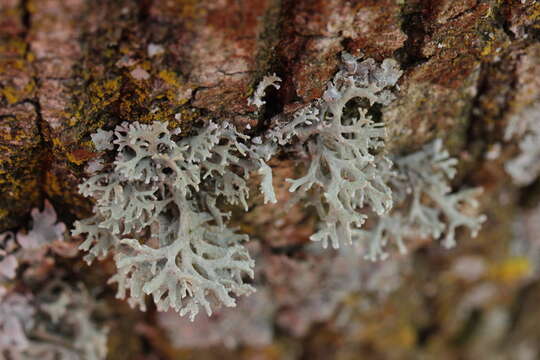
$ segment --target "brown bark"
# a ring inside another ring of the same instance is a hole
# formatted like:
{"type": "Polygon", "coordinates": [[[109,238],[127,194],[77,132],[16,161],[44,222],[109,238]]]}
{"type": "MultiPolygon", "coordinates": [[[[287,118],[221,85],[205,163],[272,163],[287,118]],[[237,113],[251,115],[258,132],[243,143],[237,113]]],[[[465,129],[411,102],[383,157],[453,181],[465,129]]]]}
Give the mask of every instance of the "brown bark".
{"type": "MultiPolygon", "coordinates": [[[[319,97],[339,66],[339,53],[345,51],[381,60],[392,56],[399,61],[404,71],[396,101],[380,113],[389,130],[389,148],[396,153],[414,150],[435,137],[442,137],[453,155],[460,159],[460,175],[455,185],[482,185],[486,190],[482,203],[489,220],[480,238],[460,245],[456,251],[445,252],[432,243],[411,256],[411,267],[397,292],[353,318],[363,327],[354,334],[339,332],[330,319],[299,340],[278,331],[275,343],[259,351],[248,349],[228,355],[249,358],[334,358],[364,358],[472,358],[482,347],[510,349],[512,340],[538,343],[538,322],[540,315],[535,300],[540,294],[538,281],[514,274],[511,227],[517,215],[532,223],[538,214],[521,209],[524,203],[537,206],[538,183],[520,190],[510,185],[503,163],[517,152],[510,142],[495,161],[486,159],[486,153],[497,144],[504,144],[503,133],[509,118],[540,100],[540,3],[533,0],[240,0],[0,0],[0,232],[26,225],[30,208],[40,207],[44,198],[50,199],[66,223],[88,215],[92,205],[77,193],[84,163],[96,156],[89,135],[100,128],[110,129],[122,121],[150,122],[158,120],[188,131],[192,125],[213,119],[233,121],[242,131],[263,132],[274,114],[289,113],[319,97]],[[487,262],[496,295],[465,319],[453,320],[450,308],[476,285],[447,275],[456,258],[478,256],[487,262]],[[475,327],[482,321],[474,317],[490,316],[494,308],[505,308],[514,319],[505,339],[485,345],[475,341],[475,327]],[[276,72],[283,80],[280,91],[269,91],[266,110],[259,114],[246,101],[263,75],[276,72]]],[[[280,206],[269,209],[257,207],[242,219],[244,229],[261,243],[268,258],[306,243],[314,224],[314,217],[298,208],[285,215],[280,206]]],[[[144,318],[111,301],[112,312],[129,313],[124,320],[114,320],[110,359],[134,359],[142,352],[177,359],[187,355],[175,351],[155,333],[152,313],[144,318]],[[137,321],[146,329],[146,337],[129,325],[137,321]],[[129,341],[119,340],[123,331],[129,332],[129,341]]],[[[295,171],[288,158],[273,161],[280,201],[290,196],[282,181],[295,171]]],[[[106,270],[86,278],[89,283],[106,282],[106,270]]],[[[212,353],[201,350],[188,354],[194,358],[213,358],[212,353]]]]}

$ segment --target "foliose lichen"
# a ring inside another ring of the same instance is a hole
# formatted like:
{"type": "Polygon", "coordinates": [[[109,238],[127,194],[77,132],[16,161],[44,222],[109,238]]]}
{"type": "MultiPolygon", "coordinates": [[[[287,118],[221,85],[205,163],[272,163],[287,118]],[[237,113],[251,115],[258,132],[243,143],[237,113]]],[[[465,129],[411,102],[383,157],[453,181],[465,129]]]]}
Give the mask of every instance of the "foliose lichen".
{"type": "Polygon", "coordinates": [[[41,358],[48,359],[101,360],[106,359],[107,347],[107,328],[99,327],[92,318],[92,314],[95,304],[85,289],[81,286],[75,289],[58,280],[51,280],[37,295],[25,294],[4,290],[0,294],[0,358],[28,360],[41,358]]]}
{"type": "Polygon", "coordinates": [[[8,231],[0,234],[0,359],[68,359],[103,360],[106,356],[107,329],[97,325],[92,318],[94,303],[83,285],[73,288],[54,276],[50,276],[55,254],[67,257],[75,256],[76,252],[71,244],[65,241],[65,225],[57,220],[56,212],[50,202],[46,200],[43,212],[36,208],[31,211],[32,219],[29,231],[20,230],[16,233],[8,231]]]}
{"type": "MultiPolygon", "coordinates": [[[[475,236],[486,217],[468,214],[469,208],[478,206],[474,197],[480,190],[475,189],[452,192],[449,182],[455,175],[456,162],[437,140],[415,153],[403,156],[390,155],[385,152],[386,134],[384,124],[371,116],[376,106],[387,106],[395,97],[393,92],[402,73],[396,61],[388,59],[379,64],[372,59],[361,60],[345,52],[342,57],[343,65],[328,85],[323,97],[300,109],[289,119],[284,115],[275,116],[272,127],[260,136],[251,137],[238,131],[228,122],[208,124],[183,137],[177,130],[170,131],[162,121],[151,124],[124,123],[109,131],[101,130],[92,135],[93,144],[103,157],[88,163],[87,170],[89,177],[79,188],[81,193],[95,201],[93,217],[75,222],[74,235],[85,235],[80,248],[87,252],[85,258],[88,263],[112,253],[118,270],[110,281],[118,284],[117,296],[145,310],[144,295],[151,295],[159,311],[174,310],[193,319],[202,307],[209,315],[219,306],[235,306],[235,297],[251,293],[254,289],[244,278],[253,276],[253,261],[242,243],[248,238],[227,227],[229,214],[222,210],[224,204],[240,206],[248,212],[248,180],[254,171],[262,176],[260,190],[266,202],[277,202],[272,183],[272,169],[266,162],[278,151],[294,155],[306,162],[307,174],[297,179],[288,179],[290,191],[296,193],[294,201],[302,200],[316,209],[319,219],[318,229],[311,239],[336,248],[353,243],[371,260],[386,259],[385,245],[394,241],[401,251],[405,251],[404,239],[417,235],[443,239],[445,247],[454,246],[456,228],[468,227],[475,236]]],[[[265,88],[271,85],[277,87],[278,76],[264,78],[250,102],[262,107],[265,88]]]]}
{"type": "Polygon", "coordinates": [[[516,115],[511,118],[505,134],[505,139],[509,140],[515,137],[521,137],[519,144],[520,153],[514,158],[510,160],[505,164],[505,168],[515,184],[521,186],[525,186],[530,184],[536,180],[540,174],[540,102],[526,108],[521,114],[516,115]]]}
{"type": "Polygon", "coordinates": [[[392,157],[395,168],[394,172],[389,172],[386,181],[392,190],[395,206],[390,213],[378,217],[374,225],[369,229],[359,229],[355,231],[355,236],[360,243],[365,245],[365,258],[373,261],[388,258],[388,253],[385,249],[388,244],[394,243],[401,253],[406,253],[405,239],[418,236],[424,238],[430,237],[434,239],[442,238],[442,244],[447,248],[455,247],[456,241],[456,228],[465,227],[469,229],[473,237],[477,235],[486,217],[476,214],[479,204],[477,200],[478,195],[482,192],[482,188],[475,188],[452,191],[449,183],[456,175],[457,159],[451,157],[444,147],[440,139],[436,139],[418,151],[407,155],[392,157]]]}
{"type": "Polygon", "coordinates": [[[213,123],[197,130],[195,135],[182,138],[177,138],[178,132],[169,132],[165,123],[155,122],[151,125],[122,123],[113,131],[100,131],[92,137],[98,151],[113,150],[114,160],[110,165],[91,163],[90,171],[100,171],[91,175],[80,187],[81,194],[95,199],[94,217],[76,222],[73,235],[87,234],[80,248],[88,252],[86,259],[90,264],[95,258],[103,258],[113,248],[118,272],[110,281],[118,283],[118,298],[128,298],[130,303],[145,309],[144,294],[152,295],[159,310],[173,309],[183,315],[188,313],[192,320],[202,306],[210,316],[213,306],[235,306],[234,296],[249,294],[254,290],[243,278],[253,276],[253,261],[242,244],[248,238],[226,227],[229,214],[221,211],[217,203],[224,201],[232,205],[240,205],[247,211],[248,186],[247,181],[252,171],[259,171],[263,176],[262,186],[268,202],[274,201],[271,174],[266,167],[264,149],[251,143],[249,137],[238,132],[233,125],[226,123],[219,125],[213,123]]]}
{"type": "Polygon", "coordinates": [[[287,179],[291,183],[290,192],[298,192],[302,196],[311,191],[310,203],[316,208],[320,221],[318,231],[310,238],[314,241],[321,241],[324,248],[330,243],[334,248],[351,243],[353,229],[361,227],[368,216],[359,209],[367,207],[379,215],[387,213],[392,207],[392,193],[385,181],[385,174],[391,167],[390,160],[380,152],[384,147],[386,134],[384,124],[373,120],[366,110],[358,101],[366,99],[368,108],[376,104],[388,105],[394,98],[391,89],[396,84],[402,73],[396,61],[387,58],[379,65],[371,58],[358,63],[357,59],[346,52],[343,56],[343,66],[329,83],[323,97],[312,104],[296,112],[292,121],[276,127],[268,133],[268,137],[280,145],[286,145],[292,142],[297,144],[298,151],[307,153],[309,163],[306,175],[298,179],[287,179]]]}

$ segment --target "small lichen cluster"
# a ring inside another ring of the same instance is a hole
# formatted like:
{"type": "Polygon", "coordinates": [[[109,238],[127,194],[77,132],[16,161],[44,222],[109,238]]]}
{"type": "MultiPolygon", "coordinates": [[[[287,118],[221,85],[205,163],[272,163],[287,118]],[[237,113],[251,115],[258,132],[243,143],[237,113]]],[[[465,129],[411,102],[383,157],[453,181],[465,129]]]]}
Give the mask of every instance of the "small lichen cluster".
{"type": "Polygon", "coordinates": [[[92,318],[94,303],[83,286],[72,288],[57,278],[51,277],[50,272],[54,264],[55,255],[71,257],[76,255],[76,247],[64,241],[66,226],[62,223],[57,223],[57,215],[51,204],[46,199],[44,210],[33,209],[31,213],[32,219],[30,231],[8,232],[0,234],[0,359],[68,359],[103,360],[106,355],[107,330],[96,325],[92,318]]]}
{"type": "Polygon", "coordinates": [[[50,251],[54,253],[65,255],[73,252],[69,245],[63,242],[66,228],[65,224],[61,223],[57,223],[57,214],[49,201],[45,200],[44,210],[41,213],[38,208],[34,208],[31,212],[32,220],[31,229],[28,231],[21,230],[16,233],[8,231],[0,234],[0,289],[5,281],[13,280],[16,276],[19,265],[30,265],[26,272],[33,271],[31,265],[40,263],[48,256],[50,251]]]}
{"type": "MultiPolygon", "coordinates": [[[[391,241],[396,243],[401,251],[405,251],[404,238],[417,235],[438,238],[444,235],[443,245],[449,247],[455,244],[455,232],[458,227],[468,227],[474,236],[485,217],[463,214],[467,205],[475,206],[476,189],[452,193],[449,182],[454,176],[456,161],[443,149],[441,141],[436,141],[416,153],[404,156],[391,156],[385,153],[385,125],[371,116],[377,106],[388,105],[394,98],[393,90],[402,73],[396,61],[388,59],[379,64],[372,59],[362,60],[344,53],[342,67],[329,83],[323,97],[296,112],[290,121],[284,114],[276,116],[270,129],[264,135],[252,138],[239,132],[227,121],[219,125],[213,122],[184,137],[158,121],[150,125],[122,123],[112,131],[100,130],[91,138],[103,157],[88,164],[89,177],[80,187],[80,193],[95,200],[94,216],[77,222],[73,234],[86,236],[80,248],[87,251],[86,259],[89,263],[112,252],[119,272],[110,280],[119,284],[117,296],[145,309],[144,295],[151,295],[159,311],[172,309],[193,319],[202,306],[209,315],[219,305],[235,306],[235,296],[252,293],[253,288],[243,280],[253,275],[253,261],[242,243],[248,237],[237,233],[227,227],[228,214],[222,211],[223,204],[239,205],[248,210],[248,179],[253,171],[262,175],[261,190],[266,202],[276,202],[272,181],[272,170],[266,163],[273,154],[280,152],[302,159],[308,170],[299,179],[288,179],[290,191],[296,193],[294,201],[302,200],[316,209],[319,219],[318,229],[311,239],[322,243],[323,247],[357,243],[369,260],[386,258],[385,245],[391,241]]],[[[264,78],[249,102],[259,107],[264,105],[265,88],[272,86],[279,88],[277,75],[264,78]]]]}
{"type": "Polygon", "coordinates": [[[34,325],[35,308],[31,305],[28,297],[22,294],[14,293],[8,294],[6,288],[0,288],[0,358],[7,356],[8,352],[19,352],[23,351],[29,347],[29,341],[26,334],[34,325]]]}
{"type": "Polygon", "coordinates": [[[249,137],[238,132],[232,125],[211,123],[206,127],[198,129],[196,135],[175,139],[178,133],[169,131],[164,123],[156,122],[150,125],[125,123],[116,127],[114,131],[101,131],[92,136],[97,151],[113,150],[114,161],[104,166],[101,160],[90,164],[91,173],[100,170],[79,186],[81,193],[95,200],[94,217],[76,222],[73,235],[85,234],[86,238],[80,248],[89,252],[85,259],[90,263],[96,258],[103,258],[113,248],[118,272],[110,281],[118,283],[118,298],[129,298],[130,303],[145,309],[144,294],[151,294],[159,310],[173,309],[182,315],[189,314],[192,320],[202,306],[210,316],[213,306],[235,306],[235,296],[251,293],[254,289],[243,280],[253,275],[253,261],[242,243],[248,237],[236,233],[226,225],[229,214],[220,210],[218,202],[240,205],[247,211],[248,186],[247,181],[252,171],[260,171],[263,176],[262,189],[267,201],[274,201],[275,197],[271,185],[271,172],[266,171],[264,148],[251,144],[249,137]]]}
{"type": "Polygon", "coordinates": [[[450,248],[456,245],[455,235],[457,227],[465,227],[469,229],[472,236],[476,236],[486,218],[483,214],[479,216],[474,214],[479,205],[476,199],[481,192],[481,188],[468,189],[452,192],[449,182],[456,174],[457,161],[443,148],[442,140],[438,139],[426,145],[419,151],[403,156],[394,156],[395,171],[387,173],[388,177],[387,182],[391,188],[395,204],[393,210],[388,214],[378,217],[375,224],[369,230],[361,229],[354,231],[360,243],[365,244],[365,257],[373,261],[386,258],[388,254],[385,250],[386,245],[392,243],[396,245],[401,253],[406,253],[405,239],[417,236],[424,238],[429,237],[436,239],[443,237],[442,242],[445,247],[450,248]],[[466,209],[473,213],[467,214],[466,209]]]}
{"type": "Polygon", "coordinates": [[[242,345],[258,347],[267,346],[272,343],[274,334],[273,320],[275,309],[275,304],[268,290],[264,288],[257,288],[257,292],[249,296],[239,299],[237,307],[233,309],[229,308],[220,309],[211,317],[197,317],[193,323],[188,322],[169,312],[159,313],[157,317],[158,323],[166,332],[173,346],[179,348],[199,348],[215,346],[224,346],[230,349],[236,348],[242,345]]]}
{"type": "Polygon", "coordinates": [[[37,295],[9,292],[5,289],[0,294],[0,359],[34,360],[39,358],[48,359],[100,360],[105,359],[107,351],[107,329],[97,326],[91,316],[94,307],[94,303],[83,286],[73,289],[61,281],[55,280],[49,282],[37,295]]]}
{"type": "Polygon", "coordinates": [[[248,100],[248,104],[256,106],[258,108],[262,107],[266,103],[263,99],[265,96],[266,87],[267,88],[271,86],[276,89],[280,89],[280,85],[281,79],[275,74],[271,74],[273,75],[268,75],[264,76],[260,83],[258,83],[257,87],[254,92],[252,96],[248,100]]]}
{"type": "Polygon", "coordinates": [[[311,190],[312,205],[316,208],[320,221],[318,231],[310,238],[315,241],[321,241],[325,248],[329,243],[336,249],[342,244],[351,244],[353,230],[362,226],[367,218],[366,214],[358,211],[366,206],[379,215],[387,213],[392,207],[392,193],[384,178],[391,167],[388,157],[376,152],[384,147],[385,132],[384,124],[375,122],[363,107],[356,101],[368,100],[368,108],[376,104],[388,105],[394,97],[391,91],[402,73],[396,61],[388,59],[379,65],[372,58],[361,62],[346,53],[343,57],[344,65],[329,84],[321,99],[296,113],[292,122],[276,128],[269,133],[269,137],[282,146],[293,142],[301,145],[303,150],[308,153],[309,163],[307,173],[299,179],[287,179],[291,184],[290,191],[304,194],[311,190]]]}
{"type": "Polygon", "coordinates": [[[525,109],[522,113],[511,118],[505,134],[505,139],[509,140],[515,137],[522,137],[519,143],[520,154],[506,163],[505,168],[516,185],[523,186],[529,185],[537,179],[540,174],[540,102],[525,109]]]}

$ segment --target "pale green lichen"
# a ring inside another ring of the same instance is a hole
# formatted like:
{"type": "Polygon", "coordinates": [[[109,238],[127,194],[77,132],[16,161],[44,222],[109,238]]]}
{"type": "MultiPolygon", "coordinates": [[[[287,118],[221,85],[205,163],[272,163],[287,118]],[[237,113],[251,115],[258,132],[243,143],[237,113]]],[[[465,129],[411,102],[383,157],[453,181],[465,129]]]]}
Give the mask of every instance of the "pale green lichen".
{"type": "Polygon", "coordinates": [[[0,359],[10,359],[31,360],[40,358],[47,359],[102,360],[106,358],[107,350],[107,338],[108,330],[97,325],[92,318],[92,314],[95,304],[83,286],[74,289],[59,280],[52,280],[36,295],[30,294],[26,295],[14,292],[0,291],[0,359]]]}
{"type": "Polygon", "coordinates": [[[506,130],[505,137],[507,141],[515,137],[521,137],[519,144],[520,153],[514,158],[510,160],[505,164],[505,168],[515,184],[521,186],[525,186],[534,182],[540,174],[540,103],[537,103],[525,109],[522,113],[512,117],[506,130]]]}
{"type": "Polygon", "coordinates": [[[106,256],[113,248],[118,272],[110,281],[118,283],[118,298],[128,298],[131,304],[144,308],[144,294],[152,295],[159,310],[174,309],[182,315],[189,314],[192,320],[201,306],[211,315],[213,306],[235,306],[234,296],[251,293],[254,289],[243,281],[244,276],[253,277],[253,261],[242,244],[248,238],[226,227],[228,214],[221,211],[217,205],[221,201],[247,209],[248,187],[247,181],[252,171],[261,170],[267,201],[276,201],[271,184],[271,175],[259,150],[250,144],[249,137],[240,133],[231,125],[226,123],[219,126],[213,123],[197,130],[197,134],[179,139],[176,131],[170,132],[164,123],[156,122],[150,125],[136,123],[119,125],[113,132],[100,131],[92,137],[98,150],[110,150],[109,144],[114,144],[115,161],[111,165],[92,164],[91,171],[101,171],[93,175],[80,186],[81,194],[95,199],[94,216],[76,223],[73,235],[86,234],[86,239],[81,245],[81,249],[88,251],[87,262],[106,256]]]}
{"type": "MultiPolygon", "coordinates": [[[[217,124],[213,122],[195,130],[192,136],[181,137],[178,131],[170,131],[165,123],[158,122],[148,125],[137,123],[123,123],[111,131],[100,130],[92,136],[96,149],[114,156],[114,161],[106,163],[106,156],[90,163],[87,168],[90,176],[80,187],[80,193],[95,200],[94,216],[77,222],[73,234],[86,236],[80,247],[87,252],[86,259],[89,263],[112,252],[118,269],[111,281],[118,283],[118,296],[145,309],[144,295],[152,295],[159,311],[172,309],[193,319],[202,306],[209,315],[219,305],[234,306],[236,296],[247,294],[254,290],[243,278],[253,276],[254,263],[242,242],[248,238],[226,227],[230,215],[222,211],[222,204],[237,205],[248,211],[248,179],[255,170],[262,176],[261,189],[265,202],[277,202],[272,183],[272,170],[266,163],[279,149],[308,161],[306,174],[298,179],[289,179],[291,192],[315,207],[320,220],[318,229],[311,239],[336,248],[343,244],[355,243],[364,249],[366,258],[373,260],[386,258],[385,245],[392,240],[405,252],[404,238],[416,234],[438,238],[444,235],[443,245],[449,247],[455,244],[455,232],[458,227],[468,227],[475,235],[485,217],[464,214],[464,207],[477,204],[473,197],[478,189],[452,192],[448,183],[455,175],[456,160],[449,157],[438,140],[419,152],[402,157],[390,156],[384,153],[386,132],[383,123],[376,121],[368,114],[375,104],[388,105],[394,98],[393,90],[402,73],[396,61],[388,59],[379,64],[372,59],[362,60],[344,53],[342,67],[329,84],[322,98],[296,112],[290,122],[282,114],[275,117],[273,126],[262,136],[253,138],[239,132],[229,123],[217,124]],[[377,219],[373,228],[362,228],[369,215],[377,219]]],[[[268,82],[263,80],[257,99],[261,106],[268,82]]],[[[274,87],[277,76],[269,77],[274,87]]]]}
{"type": "Polygon", "coordinates": [[[281,146],[296,142],[298,151],[306,153],[309,163],[307,174],[298,179],[288,179],[291,184],[290,191],[305,194],[311,190],[311,202],[316,209],[320,219],[318,231],[310,238],[315,241],[321,241],[324,248],[330,243],[334,248],[351,243],[353,230],[362,226],[368,216],[358,210],[368,207],[380,216],[392,209],[392,194],[384,179],[385,173],[390,167],[388,158],[377,153],[384,147],[385,131],[384,124],[373,121],[365,109],[354,102],[366,99],[370,106],[377,104],[387,105],[395,98],[391,91],[402,73],[396,61],[388,59],[379,65],[371,58],[358,63],[356,58],[348,54],[343,54],[343,68],[337,73],[329,84],[321,99],[295,113],[293,121],[273,129],[268,136],[281,146]]]}
{"type": "Polygon", "coordinates": [[[476,214],[479,204],[477,200],[478,195],[482,192],[481,188],[466,189],[453,192],[449,184],[456,174],[457,159],[450,157],[448,152],[443,148],[442,140],[438,139],[426,145],[419,151],[403,156],[395,156],[393,160],[395,167],[394,172],[388,172],[387,182],[392,190],[395,206],[391,212],[383,216],[379,216],[375,224],[370,230],[360,229],[355,231],[354,237],[364,246],[365,257],[372,261],[388,258],[388,253],[385,247],[389,244],[395,244],[401,253],[406,253],[405,239],[417,236],[424,238],[442,239],[443,246],[450,248],[456,245],[456,228],[464,227],[469,229],[473,237],[477,235],[486,217],[476,214]]]}

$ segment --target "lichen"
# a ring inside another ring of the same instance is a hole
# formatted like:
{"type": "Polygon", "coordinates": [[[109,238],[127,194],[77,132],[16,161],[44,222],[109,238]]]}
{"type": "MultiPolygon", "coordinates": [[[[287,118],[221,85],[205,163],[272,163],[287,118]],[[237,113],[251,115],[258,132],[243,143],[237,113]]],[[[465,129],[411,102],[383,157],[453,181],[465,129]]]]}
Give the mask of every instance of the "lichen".
{"type": "Polygon", "coordinates": [[[102,360],[106,358],[107,350],[107,328],[99,327],[91,317],[95,307],[95,303],[90,297],[86,289],[81,286],[75,289],[58,280],[53,279],[36,295],[11,292],[0,293],[0,358],[28,360],[39,358],[52,359],[69,359],[102,360]]]}
{"type": "Polygon", "coordinates": [[[33,221],[31,230],[27,234],[19,232],[17,235],[17,242],[25,249],[37,249],[50,244],[56,241],[62,241],[66,227],[64,223],[57,223],[57,216],[54,209],[48,200],[45,200],[44,210],[41,212],[35,207],[31,212],[31,214],[33,221]]]}
{"type": "MultiPolygon", "coordinates": [[[[181,137],[179,128],[170,131],[166,123],[124,123],[111,130],[99,130],[91,136],[95,148],[103,156],[88,163],[87,172],[90,176],[79,188],[81,194],[95,200],[93,216],[75,223],[74,235],[85,235],[80,248],[87,252],[85,259],[88,263],[113,253],[118,272],[109,280],[118,284],[117,297],[127,299],[130,304],[145,309],[145,295],[151,295],[159,311],[173,310],[194,319],[201,307],[209,314],[219,306],[235,306],[235,298],[255,290],[243,278],[253,276],[254,263],[243,243],[248,238],[227,227],[230,214],[222,210],[224,205],[241,207],[248,212],[249,178],[254,171],[262,177],[260,190],[266,203],[277,201],[272,184],[272,169],[265,163],[280,149],[307,162],[307,174],[297,179],[288,179],[290,192],[296,193],[295,201],[304,200],[316,209],[319,220],[318,230],[310,239],[337,248],[344,244],[353,244],[363,251],[366,259],[376,260],[388,257],[384,247],[392,240],[405,253],[404,238],[416,236],[442,238],[446,247],[454,246],[457,227],[468,227],[475,236],[486,217],[470,215],[469,211],[478,205],[475,197],[479,189],[452,192],[448,182],[455,176],[457,160],[453,159],[437,140],[415,153],[403,157],[385,154],[386,136],[384,124],[371,118],[376,106],[386,106],[394,99],[393,90],[402,73],[396,61],[388,59],[379,64],[373,59],[361,60],[344,52],[341,68],[330,82],[321,98],[295,112],[290,120],[284,115],[277,115],[270,129],[264,135],[252,137],[238,131],[227,121],[219,125],[211,121],[202,127],[194,128],[189,136],[181,137]],[[374,219],[365,227],[368,216],[374,219]]],[[[253,97],[261,106],[265,88],[275,80],[270,77],[253,97]]]]}
{"type": "Polygon", "coordinates": [[[276,74],[271,74],[273,75],[268,75],[264,76],[260,83],[257,86],[255,90],[253,95],[248,99],[248,104],[253,105],[259,108],[266,103],[263,99],[265,95],[266,88],[271,86],[275,88],[275,89],[279,89],[281,80],[276,74]]]}
{"type": "Polygon", "coordinates": [[[385,249],[388,244],[395,244],[401,253],[406,253],[407,249],[404,240],[417,236],[436,239],[442,238],[443,245],[447,248],[455,247],[456,241],[456,230],[460,227],[465,227],[469,229],[473,237],[477,235],[486,216],[474,214],[479,205],[477,197],[482,192],[481,188],[466,189],[453,192],[449,184],[456,174],[457,159],[450,157],[448,152],[443,148],[442,140],[438,139],[426,145],[419,151],[403,156],[394,156],[393,161],[396,166],[395,172],[389,173],[386,180],[391,188],[395,202],[395,208],[388,214],[378,217],[377,221],[369,230],[361,229],[355,231],[355,237],[364,247],[365,257],[373,261],[388,258],[388,253],[385,249]]]}
{"type": "Polygon", "coordinates": [[[521,186],[525,186],[530,184],[536,180],[540,174],[540,102],[525,109],[522,113],[511,118],[505,134],[505,139],[509,140],[515,137],[521,137],[519,144],[520,153],[514,158],[510,160],[505,164],[505,168],[515,184],[521,186]]]}
{"type": "Polygon", "coordinates": [[[356,101],[367,100],[369,107],[378,104],[387,105],[394,99],[391,89],[397,82],[402,73],[395,61],[388,59],[379,65],[372,58],[359,62],[357,58],[345,53],[342,58],[343,64],[342,68],[327,86],[322,98],[296,112],[292,121],[276,127],[269,132],[268,138],[280,145],[299,143],[299,151],[305,153],[310,161],[306,175],[298,179],[287,179],[291,183],[290,192],[299,192],[301,197],[311,191],[310,201],[316,209],[320,220],[319,230],[310,238],[315,241],[321,241],[324,248],[330,243],[334,248],[352,243],[352,230],[362,226],[368,216],[358,211],[367,206],[376,213],[383,216],[392,206],[392,196],[391,191],[384,181],[384,173],[391,167],[386,165],[389,161],[385,156],[376,153],[384,148],[385,133],[384,124],[375,122],[356,101]]]}
{"type": "Polygon", "coordinates": [[[118,283],[118,298],[128,298],[131,304],[144,308],[144,294],[151,294],[159,310],[173,309],[182,315],[189,314],[192,320],[202,306],[210,315],[214,306],[235,306],[234,296],[252,293],[252,287],[243,281],[243,276],[253,276],[253,261],[241,243],[248,238],[226,227],[228,214],[221,211],[217,204],[222,201],[248,209],[247,198],[249,194],[247,181],[252,171],[261,170],[268,201],[275,200],[271,186],[271,175],[266,169],[264,149],[251,144],[249,137],[238,132],[232,125],[225,123],[220,126],[214,123],[198,130],[196,135],[178,139],[179,130],[170,131],[164,123],[156,122],[150,125],[136,123],[119,125],[112,131],[100,131],[92,136],[97,151],[111,150],[114,143],[115,161],[111,164],[90,163],[89,168],[94,174],[80,186],[80,193],[96,200],[93,217],[76,222],[73,235],[87,234],[80,248],[88,252],[85,258],[88,262],[105,256],[113,249],[118,272],[110,281],[118,283]]]}

